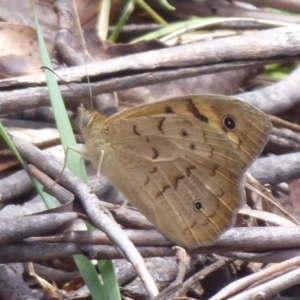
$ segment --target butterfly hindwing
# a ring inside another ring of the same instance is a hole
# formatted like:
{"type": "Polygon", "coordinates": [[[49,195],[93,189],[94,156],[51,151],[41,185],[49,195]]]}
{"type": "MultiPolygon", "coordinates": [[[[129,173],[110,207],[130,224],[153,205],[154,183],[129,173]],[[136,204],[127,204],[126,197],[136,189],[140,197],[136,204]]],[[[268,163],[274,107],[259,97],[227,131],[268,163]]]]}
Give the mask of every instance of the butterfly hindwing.
{"type": "Polygon", "coordinates": [[[192,117],[180,115],[168,115],[164,114],[139,117],[112,121],[103,129],[106,133],[104,150],[105,154],[101,168],[101,172],[108,177],[111,183],[129,199],[131,203],[141,211],[157,228],[179,244],[187,246],[191,248],[212,243],[218,236],[233,224],[236,211],[242,205],[243,193],[242,182],[244,173],[237,162],[237,154],[232,144],[224,132],[192,117]]]}

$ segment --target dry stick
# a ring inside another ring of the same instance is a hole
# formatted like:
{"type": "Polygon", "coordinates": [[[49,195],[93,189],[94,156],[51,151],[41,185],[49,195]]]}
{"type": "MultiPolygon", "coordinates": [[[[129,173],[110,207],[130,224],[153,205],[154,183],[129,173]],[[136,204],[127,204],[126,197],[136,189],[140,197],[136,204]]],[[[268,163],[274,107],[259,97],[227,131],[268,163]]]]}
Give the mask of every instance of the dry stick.
{"type": "MultiPolygon", "coordinates": [[[[114,97],[110,94],[106,94],[105,97],[93,97],[93,95],[90,84],[90,79],[88,70],[86,66],[86,61],[94,61],[94,60],[88,51],[81,27],[76,5],[75,5],[74,1],[60,0],[56,2],[55,7],[57,11],[59,27],[57,33],[55,46],[59,56],[62,57],[64,62],[69,66],[81,65],[85,65],[86,69],[86,78],[88,83],[89,93],[87,98],[91,102],[87,104],[89,105],[83,104],[87,107],[102,109],[106,107],[111,105],[116,105],[116,103],[114,104],[114,97]],[[83,55],[81,55],[71,47],[69,42],[72,38],[71,33],[73,30],[74,24],[74,20],[82,45],[83,55]]],[[[108,58],[107,54],[102,53],[102,60],[108,58]]],[[[99,51],[97,55],[101,55],[99,51]]],[[[101,47],[99,50],[101,51],[101,47]]]]}
{"type": "Polygon", "coordinates": [[[271,280],[266,283],[260,285],[247,291],[241,293],[236,296],[230,298],[226,298],[229,300],[233,300],[256,299],[267,299],[271,296],[276,294],[286,289],[295,285],[299,284],[300,280],[300,268],[297,268],[297,269],[289,272],[275,279],[271,280]]]}
{"type": "MultiPolygon", "coordinates": [[[[60,235],[39,237],[31,237],[26,241],[35,242],[61,243],[74,243],[79,244],[110,245],[112,244],[105,234],[100,231],[72,231],[60,235]]],[[[124,232],[133,243],[137,246],[157,246],[155,247],[164,246],[171,246],[174,244],[169,241],[155,230],[135,230],[125,229],[124,232]]]]}
{"type": "Polygon", "coordinates": [[[270,116],[270,120],[271,120],[273,126],[275,126],[279,128],[284,128],[289,129],[295,132],[300,133],[300,126],[297,124],[292,123],[288,121],[282,119],[274,116],[270,116]]]}
{"type": "MultiPolygon", "coordinates": [[[[45,243],[39,243],[19,242],[15,244],[0,246],[0,263],[25,262],[29,261],[34,262],[64,258],[77,254],[84,254],[91,259],[124,259],[124,256],[116,246],[90,245],[76,245],[73,243],[53,244],[45,243]]],[[[138,251],[145,257],[157,257],[174,256],[174,251],[169,247],[137,247],[138,251]]],[[[139,267],[138,265],[135,269],[139,267]]]]}
{"type": "Polygon", "coordinates": [[[11,200],[19,197],[27,193],[33,189],[31,181],[26,171],[25,170],[21,170],[14,173],[13,174],[3,178],[1,178],[0,183],[0,190],[1,192],[0,203],[7,202],[11,200]]]}
{"type": "MultiPolygon", "coordinates": [[[[295,59],[300,53],[299,25],[294,25],[288,27],[265,30],[245,35],[226,38],[163,49],[121,57],[93,63],[88,65],[88,71],[91,78],[94,95],[153,83],[164,82],[174,79],[190,77],[201,74],[206,74],[253,64],[264,63],[271,60],[279,60],[283,58],[295,59]],[[104,80],[97,84],[92,81],[100,79],[104,80]]],[[[6,86],[10,88],[14,87],[14,93],[0,93],[0,112],[4,112],[8,105],[18,109],[18,105],[9,102],[19,101],[21,94],[15,92],[17,85],[38,85],[46,80],[41,76],[24,76],[0,81],[1,90],[6,86]]],[[[73,82],[83,81],[86,76],[85,65],[56,72],[68,83],[73,77],[73,82]]],[[[47,98],[46,91],[36,88],[31,90],[30,97],[36,103],[42,96],[47,98]]],[[[83,96],[89,96],[89,87],[81,85],[73,88],[83,96]]],[[[74,98],[74,94],[63,88],[64,99],[74,98]]],[[[287,93],[287,97],[292,94],[288,89],[284,91],[279,91],[277,95],[283,92],[287,93]]],[[[18,102],[19,106],[25,99],[18,102]]],[[[8,111],[14,111],[11,107],[8,111]]],[[[272,106],[269,100],[268,104],[272,106]]]]}
{"type": "Polygon", "coordinates": [[[176,279],[176,281],[182,283],[186,274],[187,269],[188,269],[191,258],[187,255],[186,250],[179,246],[176,246],[172,248],[175,250],[176,250],[176,259],[178,266],[178,273],[176,279]]]}
{"type": "Polygon", "coordinates": [[[300,2],[297,0],[271,0],[273,1],[267,0],[239,0],[239,2],[243,2],[252,4],[259,7],[266,7],[273,8],[290,12],[295,13],[300,13],[300,2]]]}
{"type": "Polygon", "coordinates": [[[170,299],[178,295],[178,291],[182,285],[185,275],[190,263],[190,258],[182,247],[178,246],[176,246],[172,248],[177,251],[176,252],[176,260],[178,267],[178,272],[176,277],[174,281],[169,284],[170,285],[152,300],[159,300],[170,299]]]}
{"type": "Polygon", "coordinates": [[[279,151],[281,152],[277,154],[283,153],[281,154],[287,153],[298,152],[300,148],[300,135],[289,129],[283,128],[279,128],[273,127],[271,131],[270,138],[269,136],[268,151],[270,153],[279,151]]]}
{"type": "Polygon", "coordinates": [[[137,211],[123,207],[117,207],[117,206],[113,204],[107,203],[106,206],[110,211],[114,217],[118,222],[120,224],[126,228],[139,229],[153,229],[155,228],[153,224],[148,221],[144,215],[137,211]]]}
{"type": "Polygon", "coordinates": [[[290,214],[278,203],[269,190],[260,184],[250,173],[246,173],[244,185],[250,190],[251,190],[262,197],[264,201],[271,204],[272,206],[277,208],[282,215],[292,222],[297,225],[300,225],[299,221],[290,214]]]}
{"type": "MultiPolygon", "coordinates": [[[[296,57],[283,59],[270,59],[246,61],[238,61],[227,63],[217,63],[213,65],[189,67],[187,68],[179,68],[172,70],[166,70],[162,71],[154,70],[150,72],[147,70],[140,74],[133,74],[129,71],[128,76],[114,74],[112,78],[104,79],[96,83],[92,82],[90,86],[94,95],[118,91],[130,88],[169,81],[175,79],[186,78],[196,76],[231,70],[236,70],[245,67],[261,66],[267,64],[275,62],[293,61],[300,57],[296,57]]],[[[0,114],[22,111],[26,109],[42,106],[46,106],[50,104],[49,95],[47,87],[37,87],[18,90],[16,86],[14,91],[0,92],[0,114]]],[[[83,97],[88,97],[89,93],[89,85],[82,83],[72,83],[72,90],[65,85],[61,85],[60,89],[67,106],[75,105],[77,107],[83,97]]],[[[26,80],[35,82],[34,75],[25,79],[20,77],[12,82],[4,82],[4,80],[0,80],[0,87],[8,85],[10,88],[13,87],[16,80],[26,80]]],[[[69,74],[71,68],[65,69],[65,74],[69,74]]],[[[24,82],[27,86],[32,83],[24,82]]]]}
{"type": "MultiPolygon", "coordinates": [[[[147,220],[146,217],[139,212],[125,207],[120,207],[116,205],[102,201],[100,203],[107,209],[111,212],[117,222],[121,225],[128,228],[139,229],[155,229],[154,225],[147,220]]],[[[33,165],[29,164],[28,168],[31,173],[39,182],[43,184],[45,191],[57,198],[57,199],[61,204],[65,204],[70,202],[74,200],[74,195],[67,190],[62,187],[58,184],[54,184],[55,181],[42,172],[33,165]]],[[[63,174],[61,170],[60,175],[63,174]]],[[[58,181],[60,178],[55,179],[58,181]]],[[[65,165],[63,169],[66,167],[65,165]]]]}
{"type": "Polygon", "coordinates": [[[0,295],[1,299],[26,299],[37,300],[41,297],[36,297],[33,292],[25,282],[22,277],[21,266],[19,265],[8,265],[0,264],[0,295]]]}
{"type": "Polygon", "coordinates": [[[74,20],[73,7],[71,1],[57,1],[54,7],[56,11],[58,19],[58,30],[56,35],[55,46],[60,58],[68,65],[84,65],[85,62],[82,56],[70,46],[70,32],[72,29],[70,24],[74,25],[70,19],[74,20]]]}
{"type": "Polygon", "coordinates": [[[70,271],[59,268],[54,268],[57,266],[53,265],[47,266],[42,265],[43,262],[39,263],[33,263],[33,266],[39,276],[50,282],[54,282],[58,286],[62,286],[67,282],[68,282],[72,281],[75,277],[79,277],[80,275],[79,271],[78,270],[70,271]]]}
{"type": "Polygon", "coordinates": [[[76,213],[72,212],[67,212],[65,213],[45,214],[24,216],[22,217],[5,220],[0,221],[0,244],[5,244],[17,242],[21,240],[25,239],[29,237],[43,235],[51,233],[67,223],[77,219],[78,217],[76,213]]]}
{"type": "Polygon", "coordinates": [[[223,252],[221,255],[234,260],[241,260],[245,262],[256,262],[265,264],[274,263],[280,263],[285,260],[293,258],[300,255],[300,248],[286,248],[282,247],[282,249],[272,250],[271,248],[271,252],[258,253],[242,252],[223,252]]]}
{"type": "Polygon", "coordinates": [[[180,295],[185,295],[188,291],[192,285],[193,285],[201,279],[210,274],[221,268],[226,265],[226,260],[219,258],[219,260],[208,266],[204,268],[200,271],[196,273],[188,279],[183,283],[180,292],[179,290],[180,295]]]}
{"type": "Polygon", "coordinates": [[[54,183],[53,179],[48,176],[44,173],[39,170],[38,168],[31,164],[30,163],[27,167],[32,176],[38,180],[44,187],[44,190],[49,194],[58,199],[58,200],[61,204],[65,204],[74,201],[74,194],[73,194],[59,185],[54,183]],[[50,191],[49,192],[49,187],[51,187],[50,191]]]}
{"type": "MultiPolygon", "coordinates": [[[[118,207],[117,205],[102,201],[101,200],[101,205],[110,211],[114,217],[115,221],[116,219],[120,225],[130,228],[139,229],[155,229],[154,225],[143,215],[139,212],[129,208],[123,207],[124,206],[118,207]]],[[[59,175],[55,181],[40,171],[32,165],[28,164],[28,168],[31,172],[34,171],[32,174],[38,181],[44,185],[45,191],[57,198],[57,199],[61,204],[65,204],[71,201],[71,195],[64,192],[70,192],[62,188],[60,185],[56,184],[59,180],[63,173],[66,167],[66,160],[65,160],[61,171],[59,175]]],[[[66,156],[69,149],[71,149],[81,154],[83,154],[79,151],[72,147],[68,147],[66,152],[66,156]]]]}
{"type": "MultiPolygon", "coordinates": [[[[83,254],[84,252],[73,244],[58,244],[60,245],[45,243],[35,243],[20,242],[8,245],[0,246],[0,263],[25,262],[39,262],[47,260],[59,259],[63,259],[70,256],[77,254],[83,254]]],[[[116,249],[115,251],[119,251],[114,247],[110,247],[116,249]]]]}
{"type": "MultiPolygon", "coordinates": [[[[124,77],[136,74],[143,74],[151,71],[154,75],[156,72],[169,71],[172,69],[183,70],[188,68],[213,65],[234,62],[246,63],[256,61],[257,62],[270,59],[277,60],[296,57],[300,54],[300,48],[299,25],[292,25],[287,27],[265,30],[248,34],[196,43],[140,53],[125,56],[87,64],[88,72],[92,82],[96,79],[108,79],[114,77],[120,80],[124,77]]],[[[9,79],[1,80],[0,85],[2,89],[6,86],[9,87],[24,85],[26,86],[45,82],[45,78],[41,75],[33,75],[9,79]]],[[[71,68],[59,70],[56,72],[61,78],[67,82],[74,82],[83,81],[86,77],[86,69],[84,65],[71,68]]],[[[133,82],[125,88],[136,87],[144,84],[153,83],[152,78],[148,78],[148,83],[145,77],[143,84],[137,82],[133,82]]],[[[171,78],[156,78],[156,82],[168,82],[171,78]]],[[[98,87],[98,94],[107,92],[98,87]]]]}
{"type": "Polygon", "coordinates": [[[290,259],[278,264],[270,266],[269,267],[258,272],[248,276],[240,279],[228,285],[219,292],[213,297],[209,300],[220,300],[226,298],[226,299],[230,296],[237,293],[262,280],[266,279],[268,277],[276,275],[276,273],[281,273],[286,271],[295,266],[300,267],[300,256],[290,259]]]}
{"type": "MultiPolygon", "coordinates": [[[[114,246],[93,245],[68,243],[54,244],[56,243],[28,242],[18,242],[17,244],[13,244],[2,246],[0,246],[0,263],[25,262],[31,261],[36,262],[43,260],[49,260],[63,258],[77,254],[84,254],[91,259],[123,259],[124,257],[118,249],[114,246]]],[[[275,263],[298,256],[300,255],[300,248],[294,249],[286,249],[265,253],[258,253],[232,252],[228,253],[228,248],[223,250],[219,247],[199,249],[198,248],[197,253],[205,254],[214,252],[232,259],[241,260],[248,262],[275,263]]],[[[138,250],[143,257],[159,257],[174,256],[174,251],[169,247],[149,247],[137,247],[138,250]]],[[[272,251],[270,247],[268,251],[272,251]]]]}
{"type": "MultiPolygon", "coordinates": [[[[51,138],[47,140],[41,142],[37,142],[33,143],[35,146],[42,150],[59,145],[61,145],[61,142],[59,137],[55,138],[51,138]]],[[[3,156],[8,156],[11,158],[15,157],[12,151],[8,149],[5,149],[0,151],[0,155],[3,156]]],[[[81,134],[75,134],[75,138],[77,143],[81,143],[83,142],[83,138],[81,134]]],[[[12,136],[14,132],[13,131],[11,132],[10,129],[11,126],[7,125],[2,122],[8,133],[12,133],[12,136]]],[[[26,171],[22,170],[26,173],[27,175],[26,171]]],[[[19,127],[23,127],[25,126],[21,126],[19,127]]]]}
{"type": "MultiPolygon", "coordinates": [[[[271,251],[275,249],[289,249],[296,248],[300,249],[300,233],[299,226],[285,227],[275,226],[277,227],[263,227],[233,228],[222,234],[218,240],[211,246],[202,247],[186,251],[190,255],[206,253],[226,253],[229,251],[271,251]]],[[[27,240],[33,242],[66,243],[87,244],[111,245],[111,241],[103,233],[96,231],[90,232],[82,232],[74,231],[63,235],[51,237],[33,237],[27,240]]],[[[167,246],[171,247],[172,243],[166,240],[161,234],[154,230],[124,230],[124,232],[131,241],[138,246],[144,246],[145,248],[153,246],[160,247],[167,246]]]]}
{"type": "Polygon", "coordinates": [[[33,263],[29,262],[27,266],[28,268],[28,272],[30,276],[34,277],[44,291],[47,291],[47,298],[53,299],[57,298],[55,299],[63,298],[63,294],[61,293],[55,283],[54,285],[53,285],[48,282],[48,281],[36,274],[36,272],[34,268],[33,263]]]}
{"type": "Polygon", "coordinates": [[[240,215],[244,215],[255,219],[261,220],[269,224],[270,224],[270,226],[274,225],[275,226],[292,226],[296,224],[293,222],[281,216],[264,210],[260,210],[245,208],[246,209],[241,209],[239,212],[240,215]]]}
{"type": "Polygon", "coordinates": [[[300,178],[300,152],[296,153],[293,153],[281,155],[273,156],[262,158],[257,159],[250,168],[249,171],[261,184],[277,184],[282,182],[286,182],[300,178]]]}
{"type": "Polygon", "coordinates": [[[294,226],[290,227],[265,227],[261,228],[257,227],[241,228],[233,228],[221,235],[214,245],[193,250],[187,251],[190,255],[194,254],[199,253],[204,250],[207,252],[216,253],[222,253],[230,251],[234,249],[240,249],[236,251],[271,251],[275,249],[299,248],[300,242],[297,240],[300,236],[299,226],[294,226]],[[288,232],[292,232],[291,236],[288,232]]]}
{"type": "MultiPolygon", "coordinates": [[[[76,177],[73,173],[66,169],[60,181],[64,186],[72,191],[80,200],[90,218],[95,226],[107,234],[107,235],[120,249],[125,256],[132,264],[136,270],[150,296],[153,297],[159,293],[152,278],[145,266],[144,260],[137,250],[123,232],[119,226],[110,215],[109,211],[105,207],[101,206],[98,199],[95,195],[91,194],[89,188],[76,177]]],[[[44,154],[31,144],[19,138],[12,137],[13,142],[22,156],[31,163],[38,166],[42,171],[46,172],[55,179],[61,171],[61,166],[59,163],[52,161],[50,166],[47,162],[47,156],[44,154]]]]}
{"type": "Polygon", "coordinates": [[[299,87],[300,81],[300,66],[288,76],[284,79],[274,84],[267,87],[263,88],[257,90],[236,95],[236,99],[237,98],[250,104],[256,107],[269,114],[277,114],[285,111],[300,103],[299,87]]]}

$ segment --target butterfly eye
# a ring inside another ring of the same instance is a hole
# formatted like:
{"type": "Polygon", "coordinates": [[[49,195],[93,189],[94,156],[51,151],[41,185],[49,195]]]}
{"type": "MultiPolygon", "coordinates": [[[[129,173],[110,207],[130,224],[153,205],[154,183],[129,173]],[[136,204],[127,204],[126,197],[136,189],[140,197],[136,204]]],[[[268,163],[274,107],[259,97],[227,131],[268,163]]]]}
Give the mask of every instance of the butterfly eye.
{"type": "Polygon", "coordinates": [[[190,149],[193,150],[195,149],[195,144],[191,143],[190,145],[190,149]]]}
{"type": "Polygon", "coordinates": [[[181,133],[180,133],[183,138],[189,137],[188,136],[188,134],[186,130],[182,130],[181,133]]]}
{"type": "Polygon", "coordinates": [[[109,106],[105,108],[103,112],[103,114],[107,116],[111,116],[117,113],[117,107],[115,106],[109,106]]]}
{"type": "Polygon", "coordinates": [[[85,114],[82,118],[81,123],[82,121],[82,125],[85,127],[88,127],[91,122],[92,122],[93,118],[92,114],[85,114]]]}
{"type": "Polygon", "coordinates": [[[195,200],[194,203],[194,208],[197,212],[201,211],[202,207],[203,207],[201,201],[197,200],[195,200]]]}
{"type": "Polygon", "coordinates": [[[226,129],[232,130],[236,129],[237,125],[237,123],[235,119],[231,116],[225,116],[223,119],[223,127],[224,125],[226,129]]]}

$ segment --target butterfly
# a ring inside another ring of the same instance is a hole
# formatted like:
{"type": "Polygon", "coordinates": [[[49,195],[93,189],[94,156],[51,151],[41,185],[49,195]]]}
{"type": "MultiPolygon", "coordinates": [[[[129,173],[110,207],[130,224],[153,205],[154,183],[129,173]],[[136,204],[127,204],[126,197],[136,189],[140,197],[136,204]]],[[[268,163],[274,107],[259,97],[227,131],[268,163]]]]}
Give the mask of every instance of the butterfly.
{"type": "Polygon", "coordinates": [[[268,116],[252,106],[230,97],[204,94],[178,97],[132,108],[108,117],[93,111],[86,110],[83,106],[79,108],[79,127],[85,139],[85,157],[91,160],[92,164],[143,214],[154,224],[157,229],[175,243],[188,248],[193,248],[212,244],[225,231],[233,226],[237,212],[244,202],[244,189],[243,184],[245,172],[261,152],[267,141],[271,126],[268,116]]]}

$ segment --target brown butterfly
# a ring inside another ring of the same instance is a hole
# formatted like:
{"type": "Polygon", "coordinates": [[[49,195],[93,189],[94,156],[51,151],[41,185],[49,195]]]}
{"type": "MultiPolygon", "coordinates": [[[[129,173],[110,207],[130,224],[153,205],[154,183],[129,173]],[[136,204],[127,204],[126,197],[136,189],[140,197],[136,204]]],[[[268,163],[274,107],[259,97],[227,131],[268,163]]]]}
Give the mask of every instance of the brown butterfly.
{"type": "Polygon", "coordinates": [[[234,224],[236,213],[243,203],[244,199],[243,181],[246,170],[260,153],[267,141],[271,126],[268,116],[259,110],[247,104],[229,97],[214,95],[190,95],[139,106],[107,117],[94,111],[90,112],[81,107],[79,111],[79,125],[85,140],[85,156],[91,160],[94,166],[100,170],[119,191],[155,225],[157,229],[177,244],[190,248],[212,244],[220,235],[234,224]]]}

